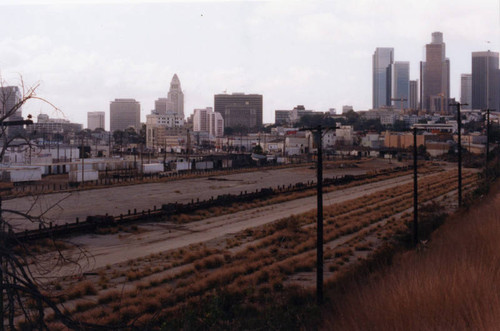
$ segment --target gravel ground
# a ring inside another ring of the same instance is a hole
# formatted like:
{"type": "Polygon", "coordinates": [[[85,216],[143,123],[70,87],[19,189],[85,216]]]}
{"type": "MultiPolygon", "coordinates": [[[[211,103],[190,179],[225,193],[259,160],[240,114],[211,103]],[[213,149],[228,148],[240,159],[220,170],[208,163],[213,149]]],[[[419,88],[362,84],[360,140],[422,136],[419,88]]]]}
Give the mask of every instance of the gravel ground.
{"type": "MultiPolygon", "coordinates": [[[[238,194],[245,191],[254,191],[258,189],[292,184],[314,180],[316,176],[314,168],[308,167],[269,170],[203,178],[190,179],[159,183],[142,184],[82,191],[70,193],[59,193],[24,197],[3,201],[3,208],[23,212],[27,212],[32,215],[43,215],[45,220],[56,224],[73,223],[77,217],[82,220],[91,215],[102,215],[107,214],[117,216],[121,214],[127,214],[129,210],[137,209],[138,211],[151,209],[155,206],[159,207],[163,204],[173,202],[185,203],[198,199],[202,200],[222,194],[238,194]]],[[[366,162],[360,162],[357,167],[349,168],[337,168],[331,169],[325,167],[324,178],[349,174],[363,174],[370,170],[398,166],[394,163],[390,164],[386,160],[376,159],[366,162]]],[[[4,213],[3,217],[12,224],[16,231],[35,228],[39,226],[8,213],[4,213]]]]}

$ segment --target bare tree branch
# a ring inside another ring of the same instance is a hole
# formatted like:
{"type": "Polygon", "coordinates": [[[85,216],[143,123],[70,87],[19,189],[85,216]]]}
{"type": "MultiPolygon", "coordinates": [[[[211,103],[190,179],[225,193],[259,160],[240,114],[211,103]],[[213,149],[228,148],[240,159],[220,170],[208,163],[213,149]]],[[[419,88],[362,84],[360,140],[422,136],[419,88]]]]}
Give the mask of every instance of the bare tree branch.
{"type": "MultiPolygon", "coordinates": [[[[40,228],[47,227],[47,213],[56,208],[61,208],[60,204],[71,195],[68,194],[46,208],[37,215],[33,215],[34,207],[40,197],[36,196],[34,202],[27,212],[2,208],[2,201],[0,197],[0,331],[7,329],[17,329],[16,323],[22,322],[29,329],[47,330],[46,318],[48,312],[53,312],[56,320],[64,324],[67,328],[75,330],[105,330],[134,329],[132,325],[103,326],[91,323],[73,320],[62,304],[57,304],[49,294],[50,284],[46,281],[59,268],[72,264],[81,272],[83,262],[90,264],[92,257],[80,246],[73,243],[72,247],[76,248],[76,254],[67,255],[56,245],[55,240],[51,238],[55,250],[49,253],[37,254],[30,250],[30,244],[21,242],[17,239],[11,219],[5,217],[6,213],[22,219],[27,222],[38,223],[40,228]]],[[[21,134],[9,132],[5,123],[13,116],[19,113],[24,105],[31,101],[41,101],[56,110],[60,111],[55,105],[43,98],[36,95],[39,83],[27,87],[20,77],[20,89],[16,86],[8,86],[0,74],[0,144],[0,161],[4,159],[6,151],[13,145],[14,141],[23,141],[19,146],[27,146],[32,147],[31,141],[21,134]]]]}

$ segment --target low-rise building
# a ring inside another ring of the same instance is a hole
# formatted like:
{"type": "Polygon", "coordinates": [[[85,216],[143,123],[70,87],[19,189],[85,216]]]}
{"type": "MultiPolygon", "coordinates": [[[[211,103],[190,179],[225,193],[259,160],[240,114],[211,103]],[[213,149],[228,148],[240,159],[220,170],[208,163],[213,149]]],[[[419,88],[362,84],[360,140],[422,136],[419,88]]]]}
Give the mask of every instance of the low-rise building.
{"type": "Polygon", "coordinates": [[[311,147],[311,142],[305,131],[299,131],[294,133],[286,135],[285,138],[285,156],[300,155],[300,154],[309,153],[311,147]]]}
{"type": "Polygon", "coordinates": [[[361,142],[360,144],[361,146],[373,149],[378,149],[381,147],[380,134],[376,133],[369,133],[367,134],[361,138],[361,142]]]}
{"type": "Polygon", "coordinates": [[[153,148],[165,145],[165,137],[178,132],[181,134],[185,134],[182,129],[184,124],[184,120],[182,116],[176,113],[170,112],[165,114],[153,114],[147,115],[146,120],[146,144],[147,148],[153,148]]]}
{"type": "Polygon", "coordinates": [[[344,125],[342,125],[338,128],[337,128],[335,132],[337,141],[338,142],[344,145],[352,145],[354,140],[354,131],[352,126],[344,125]]]}
{"type": "MultiPolygon", "coordinates": [[[[386,148],[407,149],[414,145],[414,138],[412,133],[410,132],[396,133],[387,131],[384,136],[384,145],[386,148]]],[[[424,145],[425,147],[426,138],[429,135],[419,134],[417,136],[417,146],[424,145]]]]}

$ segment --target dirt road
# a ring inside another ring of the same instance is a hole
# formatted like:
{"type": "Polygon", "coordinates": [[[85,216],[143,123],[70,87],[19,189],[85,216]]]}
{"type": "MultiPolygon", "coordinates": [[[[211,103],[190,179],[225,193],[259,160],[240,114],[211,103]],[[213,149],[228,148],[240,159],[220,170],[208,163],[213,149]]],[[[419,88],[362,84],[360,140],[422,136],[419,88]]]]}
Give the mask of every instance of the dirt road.
{"type": "MultiPolygon", "coordinates": [[[[285,217],[310,211],[316,207],[316,196],[299,199],[263,207],[242,211],[237,213],[210,218],[200,221],[185,224],[180,226],[166,223],[144,223],[139,226],[149,231],[135,235],[130,234],[102,235],[86,235],[73,238],[72,241],[84,248],[94,257],[93,264],[86,266],[86,272],[110,264],[118,263],[185,246],[210,240],[239,232],[249,228],[267,224],[285,217]]],[[[412,175],[402,176],[374,183],[362,185],[328,193],[324,195],[324,206],[346,201],[389,188],[412,182],[412,175]]],[[[67,274],[68,270],[62,273],[67,274]]]]}

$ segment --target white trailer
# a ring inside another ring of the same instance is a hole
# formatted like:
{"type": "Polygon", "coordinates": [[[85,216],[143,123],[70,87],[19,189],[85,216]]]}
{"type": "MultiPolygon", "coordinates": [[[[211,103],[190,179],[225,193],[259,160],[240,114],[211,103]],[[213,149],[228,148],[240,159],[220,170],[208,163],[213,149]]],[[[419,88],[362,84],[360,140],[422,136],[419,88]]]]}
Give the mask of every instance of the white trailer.
{"type": "Polygon", "coordinates": [[[143,164],[142,167],[142,172],[145,174],[150,174],[162,172],[164,171],[164,165],[161,163],[153,163],[149,164],[143,164]]]}
{"type": "Polygon", "coordinates": [[[195,163],[195,168],[198,170],[202,170],[213,169],[213,161],[200,161],[195,163]]]}
{"type": "Polygon", "coordinates": [[[191,162],[187,160],[179,159],[174,164],[175,170],[178,171],[182,171],[191,170],[191,162]]]}
{"type": "Polygon", "coordinates": [[[29,167],[20,167],[3,169],[2,176],[3,181],[10,182],[18,182],[37,181],[41,180],[42,176],[42,167],[33,166],[29,167]]]}
{"type": "MultiPolygon", "coordinates": [[[[85,170],[83,174],[83,181],[91,181],[98,180],[99,176],[99,172],[96,170],[85,170]]],[[[70,171],[69,174],[69,182],[82,182],[82,173],[81,169],[76,171],[70,171]]]]}

